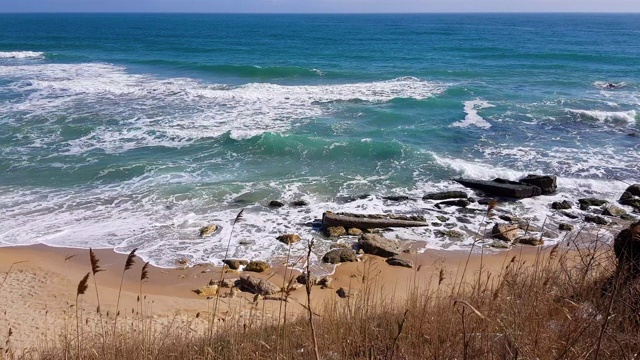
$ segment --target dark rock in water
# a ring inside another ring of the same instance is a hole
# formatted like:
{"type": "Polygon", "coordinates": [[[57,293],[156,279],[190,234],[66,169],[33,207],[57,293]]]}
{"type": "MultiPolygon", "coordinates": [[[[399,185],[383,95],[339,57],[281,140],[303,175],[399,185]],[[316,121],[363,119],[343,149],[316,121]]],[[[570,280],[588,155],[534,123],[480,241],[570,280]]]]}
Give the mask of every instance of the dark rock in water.
{"type": "Polygon", "coordinates": [[[495,224],[492,230],[492,233],[495,238],[511,243],[520,236],[520,233],[518,225],[510,224],[495,224]]]}
{"type": "Polygon", "coordinates": [[[637,137],[640,135],[637,133],[628,133],[627,136],[633,137],[637,137]]]}
{"type": "Polygon", "coordinates": [[[573,231],[574,227],[573,225],[565,223],[560,223],[558,227],[559,230],[564,231],[573,231]]]}
{"type": "Polygon", "coordinates": [[[272,295],[279,292],[280,288],[274,284],[270,282],[253,276],[248,275],[246,276],[240,276],[238,283],[240,288],[255,294],[264,295],[272,295]]]}
{"type": "Polygon", "coordinates": [[[470,205],[470,201],[463,199],[457,199],[453,200],[448,200],[440,202],[435,205],[437,208],[441,208],[443,206],[449,206],[466,207],[470,205]]]}
{"type": "Polygon", "coordinates": [[[490,198],[481,198],[477,200],[477,203],[480,205],[488,205],[493,201],[497,201],[496,199],[490,198]]]}
{"type": "Polygon", "coordinates": [[[436,220],[437,218],[440,222],[445,223],[450,219],[448,217],[441,215],[437,215],[436,218],[436,220]]]}
{"type": "Polygon", "coordinates": [[[307,206],[308,204],[308,202],[304,200],[296,200],[291,203],[294,206],[302,207],[303,206],[307,206]]]}
{"type": "Polygon", "coordinates": [[[628,214],[624,214],[619,217],[623,220],[630,221],[636,221],[637,219],[637,218],[633,216],[628,214]]]}
{"type": "Polygon", "coordinates": [[[515,241],[519,244],[529,245],[534,246],[539,246],[544,245],[544,241],[542,238],[538,237],[523,237],[518,239],[515,241]]]}
{"type": "Polygon", "coordinates": [[[269,207],[275,208],[279,208],[284,206],[285,204],[277,200],[273,200],[268,203],[269,207]]]}
{"type": "Polygon", "coordinates": [[[629,228],[623,230],[618,234],[614,240],[614,252],[618,261],[618,266],[636,276],[640,274],[640,221],[629,226],[629,228]]]}
{"type": "Polygon", "coordinates": [[[360,248],[364,250],[365,253],[379,256],[387,258],[394,256],[399,255],[400,252],[399,247],[395,241],[373,234],[362,234],[359,239],[358,244],[360,248]]]}
{"type": "Polygon", "coordinates": [[[348,228],[370,229],[375,228],[402,227],[420,227],[429,225],[425,222],[425,218],[421,216],[404,216],[389,214],[369,215],[342,213],[333,213],[328,211],[323,214],[322,222],[324,227],[341,226],[348,228]]]}
{"type": "Polygon", "coordinates": [[[336,264],[344,262],[353,262],[357,261],[357,257],[355,251],[348,249],[335,249],[331,250],[324,255],[322,259],[323,262],[332,264],[336,264]]]}
{"type": "Polygon", "coordinates": [[[449,229],[447,230],[439,230],[435,233],[437,234],[448,238],[459,239],[464,238],[464,234],[459,231],[453,229],[449,229]]]}
{"type": "Polygon", "coordinates": [[[587,210],[589,207],[594,206],[601,206],[607,203],[607,201],[605,200],[594,198],[584,198],[578,200],[580,205],[580,209],[583,210],[587,210]]]}
{"type": "Polygon", "coordinates": [[[538,175],[533,175],[531,174],[520,180],[521,184],[522,183],[533,185],[541,188],[543,195],[552,194],[557,190],[557,183],[556,185],[557,178],[556,176],[538,175]]]}
{"type": "Polygon", "coordinates": [[[400,195],[398,196],[384,196],[383,199],[393,201],[400,202],[409,200],[413,200],[407,196],[400,195]]]}
{"type": "Polygon", "coordinates": [[[551,208],[557,210],[564,210],[571,209],[573,205],[572,203],[566,200],[564,200],[560,202],[554,202],[551,204],[551,208]]]}
{"type": "Polygon", "coordinates": [[[460,199],[464,199],[468,198],[468,194],[462,191],[446,191],[444,192],[430,193],[423,196],[423,200],[444,200],[460,198],[460,199]]]}
{"type": "Polygon", "coordinates": [[[411,268],[414,266],[412,261],[398,257],[391,257],[386,260],[387,263],[392,266],[397,266],[411,268]]]}
{"type": "Polygon", "coordinates": [[[469,219],[465,217],[461,216],[457,217],[456,218],[457,222],[465,224],[472,224],[472,220],[469,219]]]}
{"type": "Polygon", "coordinates": [[[510,181],[502,179],[495,179],[491,181],[466,179],[454,179],[459,183],[465,186],[473,189],[480,190],[491,195],[512,198],[526,198],[541,195],[543,190],[537,186],[510,181]]]}
{"type": "Polygon", "coordinates": [[[622,195],[619,201],[620,204],[626,205],[634,207],[638,211],[640,211],[640,184],[634,184],[629,186],[622,195]]]}
{"type": "Polygon", "coordinates": [[[341,236],[345,236],[347,233],[346,229],[342,226],[336,226],[332,227],[329,227],[325,229],[325,233],[328,237],[332,238],[336,238],[341,236]]]}
{"type": "Polygon", "coordinates": [[[578,219],[579,217],[579,216],[570,212],[566,211],[561,211],[560,213],[566,217],[570,218],[571,219],[578,219]]]}
{"type": "Polygon", "coordinates": [[[604,218],[600,216],[596,215],[585,215],[584,220],[585,222],[589,222],[594,223],[600,225],[607,225],[608,223],[608,221],[604,218]]]}
{"type": "Polygon", "coordinates": [[[231,259],[224,259],[223,262],[225,264],[232,270],[238,270],[240,266],[248,265],[249,261],[245,260],[231,259]]]}
{"type": "Polygon", "coordinates": [[[518,222],[522,219],[521,218],[508,214],[504,214],[499,216],[500,219],[505,221],[508,222],[518,222]]]}
{"type": "Polygon", "coordinates": [[[603,210],[602,215],[608,216],[619,217],[626,214],[626,211],[623,209],[614,205],[610,204],[603,210]]]}
{"type": "Polygon", "coordinates": [[[283,243],[288,245],[296,243],[300,241],[301,239],[300,235],[294,234],[285,234],[277,237],[277,241],[278,240],[283,243]]]}

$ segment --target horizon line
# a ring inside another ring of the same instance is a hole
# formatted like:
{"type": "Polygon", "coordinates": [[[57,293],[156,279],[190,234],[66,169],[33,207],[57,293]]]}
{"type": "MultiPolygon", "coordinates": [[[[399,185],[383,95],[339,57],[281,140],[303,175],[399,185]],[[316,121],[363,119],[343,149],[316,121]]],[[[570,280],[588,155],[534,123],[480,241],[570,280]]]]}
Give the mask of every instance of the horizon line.
{"type": "Polygon", "coordinates": [[[8,11],[6,12],[0,11],[0,14],[6,15],[17,14],[117,14],[171,14],[178,15],[182,14],[197,15],[431,15],[440,14],[444,15],[448,14],[455,15],[492,14],[574,14],[576,15],[587,14],[598,15],[596,14],[617,15],[636,15],[640,14],[640,10],[631,12],[615,11],[466,11],[445,11],[423,12],[219,12],[161,11],[8,11]]]}

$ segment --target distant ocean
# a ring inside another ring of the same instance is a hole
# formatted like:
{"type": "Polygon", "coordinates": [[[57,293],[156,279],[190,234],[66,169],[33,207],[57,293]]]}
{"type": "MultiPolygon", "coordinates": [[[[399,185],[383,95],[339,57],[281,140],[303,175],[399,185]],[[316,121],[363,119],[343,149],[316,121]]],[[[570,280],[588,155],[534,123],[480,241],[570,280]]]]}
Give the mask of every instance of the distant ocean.
{"type": "MultiPolygon", "coordinates": [[[[310,225],[324,210],[372,213],[418,214],[437,224],[424,229],[392,231],[385,236],[418,241],[421,249],[468,249],[485,211],[481,204],[466,209],[444,208],[439,213],[421,196],[434,190],[465,189],[449,180],[456,177],[517,179],[529,173],[558,175],[559,193],[500,205],[500,210],[528,219],[538,226],[559,216],[548,208],[551,201],[588,196],[616,200],[629,183],[640,182],[640,136],[640,85],[640,15],[485,14],[481,15],[236,15],[0,14],[0,244],[6,246],[41,243],[56,246],[111,248],[124,253],[138,246],[140,255],[157,266],[173,266],[178,258],[217,263],[224,255],[235,215],[244,207],[244,219],[236,225],[228,257],[274,261],[288,250],[274,236],[296,232],[306,239],[316,238],[316,255],[321,256],[332,244],[310,225]],[[305,200],[308,206],[268,208],[269,200],[305,200]],[[211,237],[198,238],[198,228],[214,222],[223,228],[211,237]],[[442,237],[439,231],[453,229],[468,235],[462,239],[442,237]],[[401,194],[412,199],[397,202],[382,197],[401,194]]],[[[293,246],[294,257],[304,252],[305,242],[293,246]]]]}

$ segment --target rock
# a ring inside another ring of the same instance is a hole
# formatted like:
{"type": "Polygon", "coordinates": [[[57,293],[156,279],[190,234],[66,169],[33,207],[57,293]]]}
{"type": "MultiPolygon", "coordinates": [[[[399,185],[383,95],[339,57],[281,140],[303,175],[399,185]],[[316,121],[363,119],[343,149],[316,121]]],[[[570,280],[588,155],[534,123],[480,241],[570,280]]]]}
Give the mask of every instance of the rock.
{"type": "Polygon", "coordinates": [[[633,197],[633,198],[619,201],[620,204],[629,206],[633,207],[636,211],[640,211],[640,197],[633,197]]]}
{"type": "Polygon", "coordinates": [[[308,204],[308,202],[304,200],[296,200],[292,202],[291,205],[298,207],[307,206],[308,204]]]}
{"type": "Polygon", "coordinates": [[[505,241],[499,240],[494,240],[490,245],[491,247],[503,249],[507,249],[511,248],[511,247],[510,243],[505,241]]]}
{"type": "Polygon", "coordinates": [[[435,207],[440,208],[443,206],[449,206],[466,207],[470,205],[469,201],[465,199],[457,199],[453,200],[448,200],[440,202],[435,205],[435,207]]]}
{"type": "Polygon", "coordinates": [[[529,174],[524,178],[519,181],[522,183],[533,185],[538,187],[542,190],[542,194],[546,195],[555,193],[557,189],[557,183],[556,185],[557,178],[556,176],[540,175],[535,175],[529,174]]]}
{"type": "Polygon", "coordinates": [[[331,226],[333,227],[329,227],[325,228],[325,233],[328,237],[332,238],[336,238],[341,236],[345,236],[347,233],[346,229],[342,226],[331,226]]]}
{"type": "Polygon", "coordinates": [[[336,264],[344,262],[357,262],[357,257],[355,251],[348,249],[336,249],[328,251],[323,257],[322,260],[325,263],[336,264]]]}
{"type": "Polygon", "coordinates": [[[640,221],[631,225],[626,229],[624,229],[615,237],[613,246],[615,255],[618,262],[618,266],[634,276],[640,275],[640,221]]]}
{"type": "Polygon", "coordinates": [[[564,200],[560,202],[556,201],[551,204],[551,208],[557,210],[567,210],[572,208],[573,204],[570,202],[566,200],[564,200]]]}
{"type": "MultiPolygon", "coordinates": [[[[225,279],[218,281],[217,285],[222,288],[231,288],[235,287],[239,280],[239,279],[235,278],[237,279],[225,279]]],[[[212,284],[210,283],[210,285],[214,285],[212,284]]]]}
{"type": "Polygon", "coordinates": [[[461,179],[453,179],[457,182],[467,187],[485,192],[492,195],[497,196],[515,198],[526,198],[541,195],[542,193],[542,189],[536,186],[502,179],[496,179],[489,181],[483,180],[461,179]]]}
{"type": "Polygon", "coordinates": [[[231,259],[224,259],[223,262],[225,264],[232,270],[238,270],[241,266],[245,266],[249,264],[249,261],[245,260],[231,259]]]}
{"type": "Polygon", "coordinates": [[[195,290],[192,291],[194,292],[200,296],[206,297],[215,296],[217,295],[219,287],[218,285],[207,285],[195,290]]]}
{"type": "Polygon", "coordinates": [[[330,288],[328,289],[333,288],[332,286],[333,278],[325,276],[318,280],[317,284],[322,288],[325,289],[330,288]]]}
{"type": "Polygon", "coordinates": [[[585,222],[589,222],[594,223],[600,225],[607,225],[608,223],[608,221],[604,218],[600,216],[596,215],[585,215],[584,220],[585,222]]]}
{"type": "Polygon", "coordinates": [[[519,222],[523,220],[519,217],[514,216],[509,214],[498,215],[499,219],[500,219],[507,222],[519,222]]]}
{"type": "Polygon", "coordinates": [[[324,227],[341,226],[345,228],[353,228],[366,229],[377,228],[400,227],[419,227],[428,226],[423,217],[415,216],[401,216],[389,214],[373,215],[348,214],[342,213],[338,213],[338,214],[327,211],[323,215],[322,222],[324,227]]]}
{"type": "Polygon", "coordinates": [[[544,230],[543,229],[537,226],[532,224],[526,220],[522,220],[517,223],[519,229],[520,229],[526,232],[524,233],[531,232],[541,232],[544,230]]]}
{"type": "Polygon", "coordinates": [[[632,184],[634,185],[631,185],[624,191],[634,196],[640,197],[640,184],[632,184]]]}
{"type": "Polygon", "coordinates": [[[352,247],[350,245],[342,243],[334,243],[330,245],[330,250],[337,249],[352,249],[352,247]]]}
{"type": "Polygon", "coordinates": [[[542,238],[538,237],[522,237],[524,238],[520,238],[516,239],[517,243],[526,245],[539,246],[544,245],[544,241],[542,238]]]}
{"type": "Polygon", "coordinates": [[[400,202],[409,200],[413,200],[407,196],[401,195],[397,196],[387,196],[381,197],[385,200],[400,202]]]}
{"type": "Polygon", "coordinates": [[[564,223],[560,223],[558,227],[559,230],[564,231],[572,231],[574,230],[574,226],[570,224],[564,223]]]}
{"type": "Polygon", "coordinates": [[[269,269],[270,265],[267,263],[263,261],[252,261],[248,263],[244,269],[246,271],[259,272],[263,272],[269,269]]]}
{"type": "Polygon", "coordinates": [[[594,198],[584,198],[578,200],[580,205],[580,209],[583,210],[587,210],[589,207],[594,206],[601,206],[607,203],[607,202],[608,201],[594,198]]]}
{"type": "Polygon", "coordinates": [[[273,200],[269,202],[268,206],[274,208],[279,208],[285,206],[285,204],[277,200],[273,200]]]}
{"type": "Polygon", "coordinates": [[[456,199],[461,198],[459,199],[464,199],[468,198],[468,194],[462,191],[444,191],[446,192],[442,192],[430,193],[423,196],[423,200],[441,200],[456,199]]]}
{"type": "Polygon", "coordinates": [[[398,266],[402,267],[413,268],[413,262],[409,260],[394,256],[394,257],[387,258],[386,262],[390,265],[393,266],[398,266]]]}
{"type": "Polygon", "coordinates": [[[625,205],[633,207],[635,210],[640,211],[640,184],[635,184],[628,187],[622,195],[620,199],[619,198],[619,203],[625,205]]]}
{"type": "Polygon", "coordinates": [[[438,234],[445,237],[454,238],[458,239],[464,237],[464,234],[459,231],[453,229],[449,229],[447,230],[438,230],[437,233],[438,234]]]}
{"type": "Polygon", "coordinates": [[[493,236],[498,239],[510,243],[514,242],[514,240],[520,236],[519,229],[518,225],[512,224],[495,224],[492,230],[493,236]]]}
{"type": "Polygon", "coordinates": [[[358,236],[360,235],[364,232],[361,229],[357,228],[349,228],[347,232],[349,234],[347,235],[358,236]]]}
{"type": "MultiPolygon", "coordinates": [[[[307,279],[307,275],[306,273],[302,273],[296,277],[296,281],[300,284],[302,284],[306,285],[307,279]]],[[[310,278],[311,281],[310,282],[312,286],[317,284],[318,278],[312,275],[310,278]]]]}
{"type": "Polygon", "coordinates": [[[203,227],[199,229],[199,235],[202,239],[203,238],[210,235],[216,231],[218,230],[218,226],[214,224],[212,224],[203,227]]]}
{"type": "Polygon", "coordinates": [[[612,204],[610,204],[603,210],[602,215],[608,216],[619,217],[620,217],[626,214],[627,214],[625,210],[612,204]]]}
{"type": "Polygon", "coordinates": [[[441,215],[439,215],[435,217],[439,220],[437,221],[439,221],[443,223],[446,223],[449,219],[448,217],[441,215]]]}
{"type": "Polygon", "coordinates": [[[394,241],[375,234],[362,234],[359,239],[358,242],[359,247],[364,250],[365,253],[380,256],[386,258],[394,256],[399,255],[400,252],[398,244],[394,241]]]}
{"type": "Polygon", "coordinates": [[[356,292],[357,291],[353,290],[346,289],[342,287],[336,291],[336,294],[341,298],[348,298],[356,294],[356,292]]]}
{"type": "Polygon", "coordinates": [[[262,295],[272,295],[278,293],[280,290],[280,288],[274,284],[270,282],[251,275],[248,275],[239,277],[239,287],[244,290],[255,294],[262,295]]]}
{"type": "Polygon", "coordinates": [[[300,241],[301,239],[300,235],[294,234],[285,234],[277,237],[277,241],[278,240],[283,243],[288,245],[296,243],[300,241]]]}
{"type": "Polygon", "coordinates": [[[467,224],[472,224],[473,222],[472,220],[466,217],[460,216],[458,217],[456,217],[456,219],[458,223],[467,224]]]}
{"type": "Polygon", "coordinates": [[[579,216],[570,212],[566,211],[561,211],[560,213],[566,217],[570,218],[571,219],[578,219],[579,217],[579,216]]]}
{"type": "Polygon", "coordinates": [[[628,214],[623,214],[625,215],[621,215],[620,217],[622,220],[631,221],[633,222],[637,220],[637,218],[633,216],[628,214]]]}

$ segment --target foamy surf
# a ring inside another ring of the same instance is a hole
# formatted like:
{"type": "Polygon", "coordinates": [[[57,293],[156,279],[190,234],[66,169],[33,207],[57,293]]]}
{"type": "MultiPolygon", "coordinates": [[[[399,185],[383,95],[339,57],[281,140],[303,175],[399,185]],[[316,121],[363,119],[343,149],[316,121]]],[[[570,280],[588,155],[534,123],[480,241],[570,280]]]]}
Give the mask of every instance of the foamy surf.
{"type": "Polygon", "coordinates": [[[570,113],[575,114],[583,118],[605,122],[620,121],[630,123],[635,123],[637,114],[635,110],[625,111],[610,111],[588,110],[566,109],[570,113]]]}
{"type": "Polygon", "coordinates": [[[19,59],[38,58],[42,58],[44,57],[44,53],[42,52],[26,51],[14,51],[10,52],[0,52],[0,59],[19,59]]]}
{"type": "Polygon", "coordinates": [[[466,115],[464,120],[453,123],[449,126],[454,127],[459,127],[463,128],[471,126],[475,126],[484,129],[489,129],[491,126],[491,124],[479,115],[478,111],[483,109],[490,108],[495,106],[483,100],[478,99],[469,101],[464,102],[464,112],[468,115],[466,115]]]}

